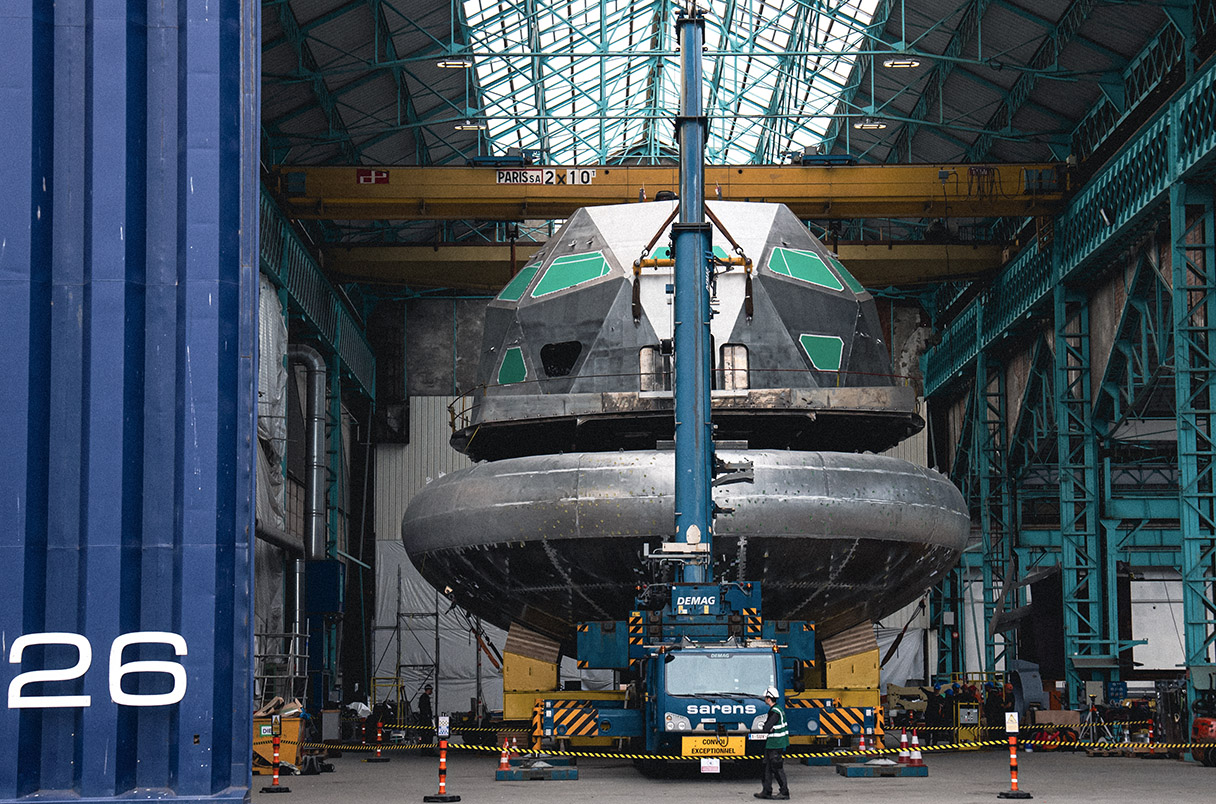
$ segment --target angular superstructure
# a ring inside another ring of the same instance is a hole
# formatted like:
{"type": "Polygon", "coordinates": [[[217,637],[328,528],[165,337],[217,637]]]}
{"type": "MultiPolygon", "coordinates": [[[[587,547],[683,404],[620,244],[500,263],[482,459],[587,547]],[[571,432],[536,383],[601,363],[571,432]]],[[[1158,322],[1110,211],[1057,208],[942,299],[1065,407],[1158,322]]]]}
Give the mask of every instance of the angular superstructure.
{"type": "MultiPolygon", "coordinates": [[[[458,403],[453,446],[482,463],[434,482],[409,507],[403,523],[404,544],[423,575],[480,616],[503,626],[512,619],[567,641],[575,622],[613,617],[630,605],[638,583],[662,580],[663,566],[644,563],[642,553],[670,539],[674,519],[673,272],[669,242],[676,201],[581,209],[491,303],[487,311],[479,388],[458,403]]],[[[717,266],[711,285],[713,360],[712,418],[719,460],[736,468],[717,477],[713,556],[716,576],[761,581],[767,617],[816,619],[827,634],[882,615],[914,599],[956,561],[965,541],[969,522],[959,491],[934,471],[870,453],[887,449],[922,427],[913,387],[891,373],[891,360],[872,297],[787,208],[776,204],[709,202],[707,208],[717,266]]]]}

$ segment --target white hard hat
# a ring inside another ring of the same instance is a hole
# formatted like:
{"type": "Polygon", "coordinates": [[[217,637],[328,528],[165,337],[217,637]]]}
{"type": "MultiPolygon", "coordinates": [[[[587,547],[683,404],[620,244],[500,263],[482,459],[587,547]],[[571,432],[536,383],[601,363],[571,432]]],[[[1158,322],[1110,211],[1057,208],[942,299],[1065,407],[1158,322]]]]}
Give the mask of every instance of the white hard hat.
{"type": "Polygon", "coordinates": [[[770,686],[764,691],[763,696],[765,698],[770,698],[776,700],[780,698],[780,696],[776,688],[770,686]]]}

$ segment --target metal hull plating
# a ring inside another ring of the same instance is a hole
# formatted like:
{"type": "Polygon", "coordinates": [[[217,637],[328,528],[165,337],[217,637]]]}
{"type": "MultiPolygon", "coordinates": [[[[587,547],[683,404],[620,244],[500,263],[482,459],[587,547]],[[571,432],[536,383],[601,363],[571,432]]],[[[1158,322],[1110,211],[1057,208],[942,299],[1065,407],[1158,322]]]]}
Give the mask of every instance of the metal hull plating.
{"type": "MultiPolygon", "coordinates": [[[[415,565],[436,588],[451,587],[456,602],[501,627],[514,620],[568,641],[576,621],[617,619],[632,606],[637,584],[649,581],[641,556],[645,543],[656,547],[672,530],[674,452],[654,450],[533,456],[483,463],[433,481],[409,506],[402,525],[404,543],[415,565]]],[[[824,636],[885,615],[913,600],[956,562],[966,542],[969,521],[960,492],[941,475],[899,459],[868,454],[720,449],[717,454],[727,462],[752,461],[755,479],[718,487],[715,502],[735,513],[718,516],[713,544],[716,577],[761,582],[767,618],[811,619],[824,636]]]]}

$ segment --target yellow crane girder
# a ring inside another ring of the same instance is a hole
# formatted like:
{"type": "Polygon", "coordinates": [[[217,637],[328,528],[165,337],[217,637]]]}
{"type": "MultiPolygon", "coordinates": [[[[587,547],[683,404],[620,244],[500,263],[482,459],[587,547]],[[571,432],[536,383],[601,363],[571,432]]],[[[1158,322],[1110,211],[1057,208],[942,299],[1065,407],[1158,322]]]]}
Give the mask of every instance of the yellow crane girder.
{"type": "MultiPolygon", "coordinates": [[[[417,287],[447,288],[496,294],[540,248],[542,244],[520,241],[513,247],[508,244],[367,245],[329,246],[324,249],[324,262],[328,273],[344,281],[417,287]]],[[[970,279],[999,268],[1003,261],[1003,247],[990,245],[910,243],[842,243],[835,246],[836,253],[860,283],[868,287],[907,286],[939,281],[970,279]]]]}
{"type": "MultiPolygon", "coordinates": [[[[277,193],[288,215],[298,218],[338,220],[562,220],[581,207],[653,200],[660,190],[678,190],[677,166],[598,166],[570,167],[538,166],[506,167],[387,167],[278,166],[274,171],[277,193]]],[[[1036,164],[829,166],[706,166],[705,183],[707,199],[783,203],[804,219],[1042,216],[1060,210],[1067,191],[1068,174],[1061,163],[1036,164]]]]}

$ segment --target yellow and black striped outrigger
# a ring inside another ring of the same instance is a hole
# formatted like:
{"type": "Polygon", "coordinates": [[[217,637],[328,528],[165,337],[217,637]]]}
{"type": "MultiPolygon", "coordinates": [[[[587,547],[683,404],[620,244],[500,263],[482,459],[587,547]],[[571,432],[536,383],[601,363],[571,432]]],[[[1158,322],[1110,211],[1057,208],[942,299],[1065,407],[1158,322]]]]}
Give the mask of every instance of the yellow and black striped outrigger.
{"type": "Polygon", "coordinates": [[[558,701],[546,701],[544,712],[544,736],[560,739],[575,737],[593,737],[600,736],[599,725],[599,711],[592,701],[584,700],[562,700],[558,701]]]}
{"type": "MultiPolygon", "coordinates": [[[[847,706],[837,706],[832,699],[800,698],[791,697],[786,700],[786,709],[801,709],[812,708],[818,710],[819,731],[817,736],[828,738],[849,738],[857,736],[864,732],[867,713],[873,716],[876,711],[873,707],[847,706]]],[[[881,736],[882,730],[876,718],[874,725],[874,733],[881,736]]]]}
{"type": "Polygon", "coordinates": [[[762,635],[762,617],[758,608],[744,608],[743,613],[745,621],[745,633],[748,638],[760,638],[762,635]]]}
{"type": "Polygon", "coordinates": [[[643,643],[644,634],[645,632],[642,612],[638,611],[631,611],[628,620],[628,641],[631,656],[629,663],[631,667],[639,661],[636,657],[632,657],[634,645],[640,647],[643,643]]]}

